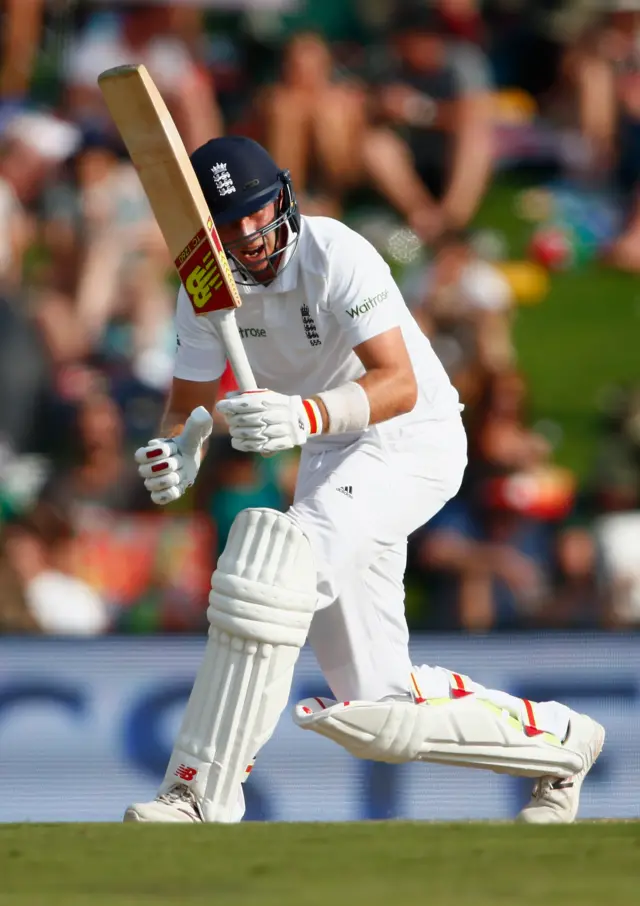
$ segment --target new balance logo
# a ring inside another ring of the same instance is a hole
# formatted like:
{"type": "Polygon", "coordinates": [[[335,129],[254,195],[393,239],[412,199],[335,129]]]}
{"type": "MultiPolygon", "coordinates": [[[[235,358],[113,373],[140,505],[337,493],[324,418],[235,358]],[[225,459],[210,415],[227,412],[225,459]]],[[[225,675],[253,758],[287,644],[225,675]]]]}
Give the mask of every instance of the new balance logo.
{"type": "Polygon", "coordinates": [[[197,769],[180,764],[176,770],[174,774],[184,781],[193,781],[197,774],[197,769]]]}
{"type": "Polygon", "coordinates": [[[353,498],[353,491],[352,486],[343,486],[336,489],[336,490],[341,493],[350,498],[353,498]]]}

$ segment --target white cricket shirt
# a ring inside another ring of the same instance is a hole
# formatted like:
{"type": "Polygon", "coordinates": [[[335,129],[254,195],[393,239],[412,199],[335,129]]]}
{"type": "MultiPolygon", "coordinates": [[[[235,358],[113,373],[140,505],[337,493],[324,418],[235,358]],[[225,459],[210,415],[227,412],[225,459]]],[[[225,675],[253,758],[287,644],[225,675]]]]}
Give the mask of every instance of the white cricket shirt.
{"type": "MultiPolygon", "coordinates": [[[[400,326],[418,382],[418,402],[412,411],[375,427],[385,432],[427,420],[445,418],[459,409],[457,393],[429,343],[409,311],[384,259],[367,240],[340,222],[330,218],[302,216],[299,242],[288,265],[269,286],[238,286],[244,302],[235,314],[247,355],[259,387],[305,398],[363,376],[364,368],[352,349],[361,343],[392,328],[400,326]]],[[[180,289],[177,305],[177,326],[178,342],[174,372],[177,378],[195,381],[211,381],[220,377],[226,365],[225,350],[215,326],[215,314],[196,315],[184,289],[180,289]]],[[[314,446],[320,443],[342,444],[355,438],[352,434],[311,439],[314,446]]]]}

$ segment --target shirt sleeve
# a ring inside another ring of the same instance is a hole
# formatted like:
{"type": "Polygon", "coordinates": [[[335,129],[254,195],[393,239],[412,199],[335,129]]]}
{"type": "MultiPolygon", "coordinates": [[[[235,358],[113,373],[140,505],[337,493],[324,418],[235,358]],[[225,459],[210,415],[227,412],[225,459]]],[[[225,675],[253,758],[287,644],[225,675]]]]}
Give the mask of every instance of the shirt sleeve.
{"type": "Polygon", "coordinates": [[[223,373],[226,362],[226,352],[213,324],[204,316],[196,317],[185,291],[181,286],[178,296],[176,317],[177,345],[174,368],[174,377],[186,380],[203,382],[217,380],[223,373]]]}
{"type": "Polygon", "coordinates": [[[406,315],[406,305],[385,261],[366,239],[350,230],[347,235],[339,237],[330,247],[328,261],[328,307],[349,339],[352,348],[371,338],[401,325],[406,315]]]}

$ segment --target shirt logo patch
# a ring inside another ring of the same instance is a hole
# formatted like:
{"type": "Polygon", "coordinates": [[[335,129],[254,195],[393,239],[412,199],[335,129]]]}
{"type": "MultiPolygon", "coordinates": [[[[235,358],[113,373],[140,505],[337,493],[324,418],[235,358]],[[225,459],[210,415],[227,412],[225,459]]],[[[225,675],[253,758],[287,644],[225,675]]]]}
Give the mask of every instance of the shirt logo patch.
{"type": "Polygon", "coordinates": [[[266,337],[267,335],[266,329],[262,328],[239,328],[239,332],[242,339],[251,338],[259,338],[266,337]]]}
{"type": "Polygon", "coordinates": [[[216,163],[211,169],[213,176],[215,186],[220,196],[228,195],[236,192],[236,188],[228,171],[226,163],[216,163]]]}
{"type": "Polygon", "coordinates": [[[366,298],[363,302],[349,309],[344,311],[353,319],[374,309],[388,298],[389,291],[386,289],[376,295],[371,297],[366,298]]]}
{"type": "Polygon", "coordinates": [[[317,332],[317,329],[314,321],[310,314],[310,308],[305,304],[303,304],[300,309],[302,318],[302,321],[306,336],[311,346],[313,347],[321,345],[321,341],[317,332]]]}

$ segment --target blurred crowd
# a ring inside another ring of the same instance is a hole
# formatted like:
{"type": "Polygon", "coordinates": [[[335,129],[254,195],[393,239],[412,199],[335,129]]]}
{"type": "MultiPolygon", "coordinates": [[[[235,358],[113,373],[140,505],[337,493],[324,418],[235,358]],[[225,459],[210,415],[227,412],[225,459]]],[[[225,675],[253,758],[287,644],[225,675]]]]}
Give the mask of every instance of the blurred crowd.
{"type": "MultiPolygon", "coordinates": [[[[474,217],[496,177],[511,167],[539,168],[607,197],[608,215],[586,243],[606,266],[640,271],[640,2],[581,0],[207,0],[180,3],[61,0],[3,0],[0,82],[0,631],[72,634],[193,631],[202,628],[211,569],[237,511],[248,505],[287,507],[295,485],[296,455],[257,460],[232,450],[219,423],[196,488],[166,512],[154,511],[136,472],[131,452],[156,434],[172,369],[176,278],[159,232],[103,103],[95,78],[104,68],[144,61],[162,91],[189,150],[223,133],[245,133],[264,143],[281,165],[290,168],[303,213],[339,217],[362,231],[388,259],[412,310],[461,393],[470,443],[470,463],[462,491],[410,544],[407,604],[412,627],[473,630],[555,627],[620,627],[640,624],[640,390],[621,391],[610,404],[591,478],[583,483],[555,463],[553,437],[531,421],[527,380],[520,368],[512,335],[519,285],[492,245],[473,232],[474,217]]],[[[576,239],[548,231],[537,238],[538,264],[548,269],[577,251],[576,239]]],[[[529,208],[544,206],[543,196],[528,195],[529,208]]]]}

